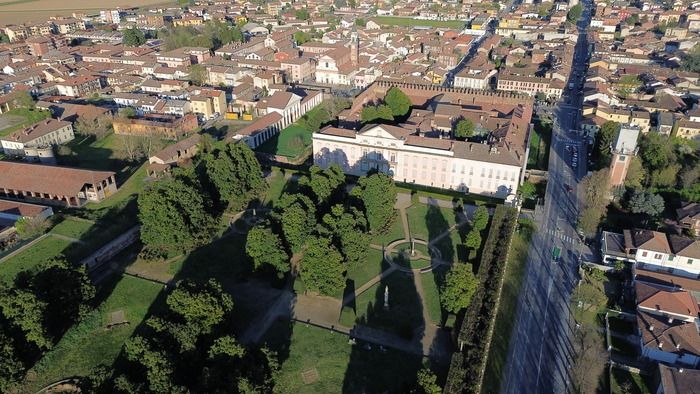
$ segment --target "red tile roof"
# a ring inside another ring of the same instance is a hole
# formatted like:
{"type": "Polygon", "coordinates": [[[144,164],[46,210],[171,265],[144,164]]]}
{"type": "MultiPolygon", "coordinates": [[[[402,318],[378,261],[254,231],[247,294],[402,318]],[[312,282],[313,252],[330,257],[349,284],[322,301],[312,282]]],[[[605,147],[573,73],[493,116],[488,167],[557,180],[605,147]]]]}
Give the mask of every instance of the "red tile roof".
{"type": "Polygon", "coordinates": [[[27,191],[64,196],[76,196],[85,184],[95,184],[115,174],[109,171],[96,171],[81,169],[4,161],[0,161],[0,188],[22,191],[27,191]]]}

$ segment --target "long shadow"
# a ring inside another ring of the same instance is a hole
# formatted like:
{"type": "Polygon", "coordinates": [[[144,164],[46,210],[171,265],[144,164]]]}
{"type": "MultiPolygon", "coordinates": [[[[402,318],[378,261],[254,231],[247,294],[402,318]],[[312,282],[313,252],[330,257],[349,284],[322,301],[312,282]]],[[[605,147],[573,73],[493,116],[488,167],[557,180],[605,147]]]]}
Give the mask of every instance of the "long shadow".
{"type": "MultiPolygon", "coordinates": [[[[421,347],[420,343],[424,333],[422,306],[411,275],[401,272],[395,272],[381,280],[373,294],[369,291],[362,294],[357,302],[358,313],[364,313],[356,320],[359,325],[391,334],[410,342],[411,347],[421,347]],[[385,304],[385,292],[388,287],[388,308],[385,304]]],[[[422,356],[367,343],[357,340],[351,352],[342,387],[342,393],[377,392],[409,392],[415,385],[416,372],[422,367],[422,356]]]]}

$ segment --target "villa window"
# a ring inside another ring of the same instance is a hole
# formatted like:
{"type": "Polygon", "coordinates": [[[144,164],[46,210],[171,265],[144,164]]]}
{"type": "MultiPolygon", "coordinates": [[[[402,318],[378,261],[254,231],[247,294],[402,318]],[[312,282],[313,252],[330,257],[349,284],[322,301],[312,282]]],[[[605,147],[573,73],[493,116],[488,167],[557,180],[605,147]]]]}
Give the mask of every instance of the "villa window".
{"type": "Polygon", "coordinates": [[[693,263],[693,259],[687,259],[687,263],[688,265],[692,265],[693,263]]]}
{"type": "Polygon", "coordinates": [[[654,255],[654,259],[657,259],[658,260],[662,258],[662,255],[657,253],[657,254],[654,255]]]}
{"type": "Polygon", "coordinates": [[[645,251],[642,252],[642,257],[647,257],[648,253],[645,251]]]}

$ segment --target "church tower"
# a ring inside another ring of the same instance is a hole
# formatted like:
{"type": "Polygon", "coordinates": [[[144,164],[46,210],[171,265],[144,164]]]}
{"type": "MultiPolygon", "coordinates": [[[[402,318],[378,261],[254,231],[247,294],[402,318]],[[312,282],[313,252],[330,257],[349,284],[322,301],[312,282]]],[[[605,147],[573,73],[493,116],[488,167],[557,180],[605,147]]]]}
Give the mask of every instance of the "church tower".
{"type": "Polygon", "coordinates": [[[360,47],[359,36],[354,26],[351,33],[350,51],[352,51],[350,55],[351,63],[353,66],[357,67],[359,63],[359,45],[360,47]]]}

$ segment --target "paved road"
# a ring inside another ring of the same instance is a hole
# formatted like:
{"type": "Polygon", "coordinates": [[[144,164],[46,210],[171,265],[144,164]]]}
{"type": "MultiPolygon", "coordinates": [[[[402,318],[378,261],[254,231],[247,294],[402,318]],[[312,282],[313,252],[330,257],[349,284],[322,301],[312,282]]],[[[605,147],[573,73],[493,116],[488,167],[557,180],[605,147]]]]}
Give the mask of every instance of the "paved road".
{"type": "MultiPolygon", "coordinates": [[[[581,198],[576,184],[585,174],[587,146],[575,131],[580,117],[581,96],[577,88],[581,79],[572,72],[572,81],[577,87],[561,100],[562,104],[554,108],[554,124],[549,166],[549,177],[544,206],[539,206],[536,213],[538,231],[531,243],[523,286],[518,303],[515,328],[511,336],[508,363],[505,369],[501,389],[502,393],[563,393],[571,391],[568,369],[573,355],[571,340],[573,323],[570,319],[569,303],[571,292],[577,280],[578,255],[585,248],[580,244],[575,228],[581,198]],[[572,146],[578,150],[578,168],[573,168],[571,164],[572,146]],[[555,246],[562,249],[561,257],[558,262],[552,261],[552,251],[555,246]]],[[[586,34],[580,34],[575,55],[575,70],[584,76],[587,53],[586,34]]],[[[590,19],[589,14],[584,14],[585,18],[579,23],[580,31],[584,31],[590,19]]],[[[584,5],[590,8],[590,0],[586,0],[584,5]]]]}

